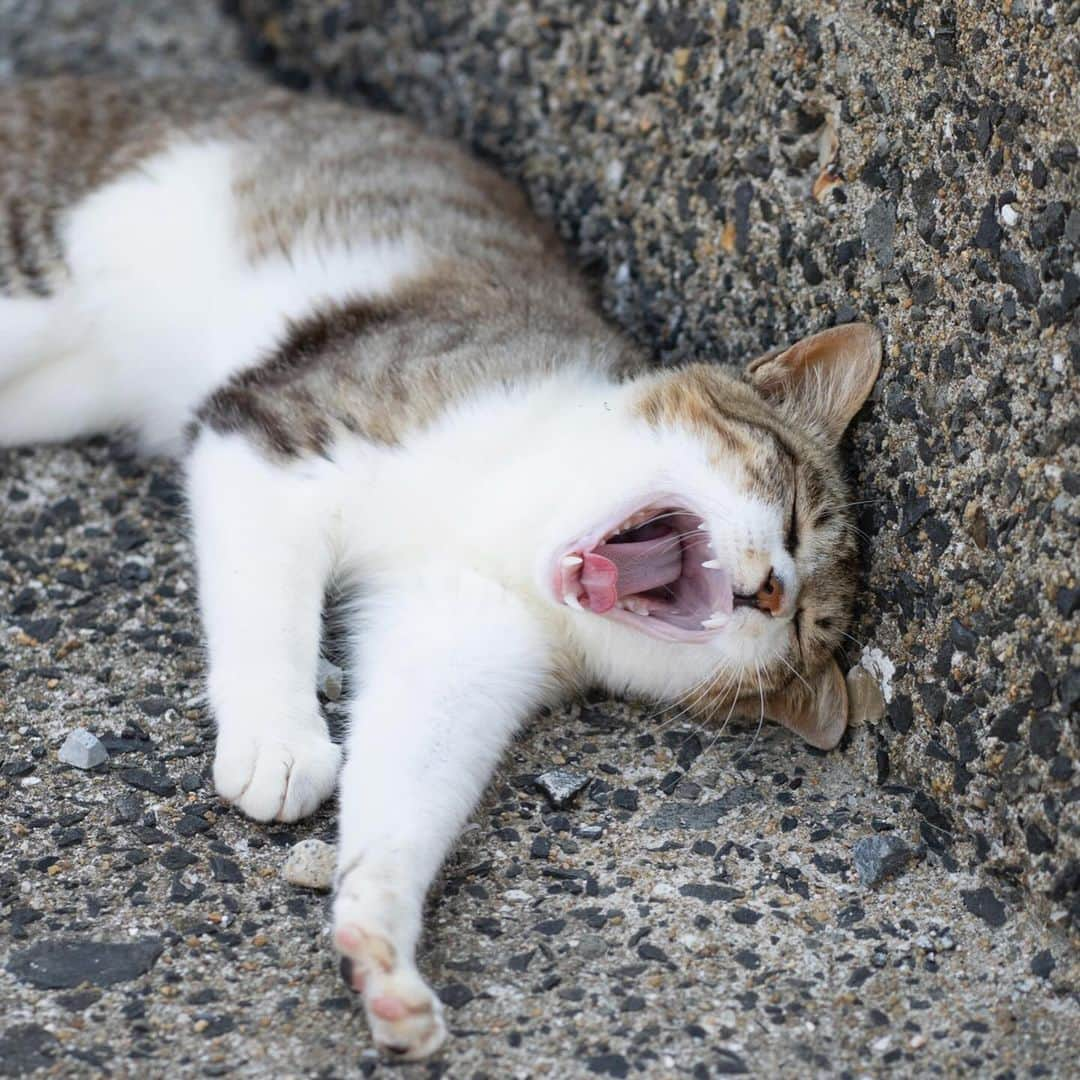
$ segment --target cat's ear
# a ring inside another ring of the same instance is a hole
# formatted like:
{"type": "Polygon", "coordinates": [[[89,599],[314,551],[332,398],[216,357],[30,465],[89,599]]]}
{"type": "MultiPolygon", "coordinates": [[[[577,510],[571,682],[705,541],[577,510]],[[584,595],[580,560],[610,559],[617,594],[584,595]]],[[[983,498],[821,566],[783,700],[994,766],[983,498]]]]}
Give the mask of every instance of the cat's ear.
{"type": "Polygon", "coordinates": [[[807,742],[821,750],[829,750],[836,746],[846,730],[848,718],[848,698],[845,679],[836,661],[831,658],[825,668],[807,684],[798,679],[794,680],[783,690],[773,694],[766,701],[765,714],[798,734],[807,742]]]}
{"type": "Polygon", "coordinates": [[[804,339],[785,349],[777,349],[752,361],[747,369],[750,382],[761,395],[779,407],[792,422],[808,427],[830,444],[835,444],[871,391],[880,369],[881,337],[875,328],[867,324],[850,324],[832,328],[804,339]]]}

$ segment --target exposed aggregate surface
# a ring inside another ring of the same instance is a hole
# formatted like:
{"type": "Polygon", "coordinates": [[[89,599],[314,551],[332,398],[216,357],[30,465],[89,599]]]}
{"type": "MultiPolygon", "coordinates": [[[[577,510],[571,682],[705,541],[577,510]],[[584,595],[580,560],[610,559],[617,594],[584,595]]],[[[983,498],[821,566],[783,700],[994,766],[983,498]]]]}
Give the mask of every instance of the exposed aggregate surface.
{"type": "MultiPolygon", "coordinates": [[[[448,4],[404,5],[361,5],[240,3],[259,57],[296,85],[316,75],[351,93],[362,71],[365,88],[497,157],[596,270],[607,308],[667,360],[706,356],[734,362],[828,322],[870,316],[889,332],[886,372],[850,443],[853,477],[868,542],[868,588],[855,635],[895,664],[885,720],[856,728],[840,752],[822,756],[775,729],[696,733],[683,718],[596,699],[538,719],[520,739],[433,893],[422,964],[447,1004],[453,1042],[435,1062],[392,1072],[457,1076],[677,1075],[1070,1075],[1080,1047],[1077,961],[1064,930],[1077,909],[1076,652],[1076,260],[1080,237],[1075,139],[1076,16],[1067,5],[924,6],[789,3],[597,9],[570,17],[557,5],[478,4],[451,19],[448,4]],[[815,201],[821,118],[833,111],[842,183],[815,201]]],[[[173,472],[98,439],[73,447],[0,454],[0,1075],[347,1076],[380,1074],[358,1007],[339,981],[325,932],[327,897],[281,879],[289,847],[306,837],[334,840],[333,806],[297,827],[253,825],[215,799],[208,778],[214,730],[201,700],[202,658],[191,561],[173,472]],[[98,735],[110,759],[87,772],[64,766],[56,754],[77,727],[98,735]]],[[[129,5],[62,0],[45,5],[0,0],[0,77],[76,68],[245,78],[236,28],[206,3],[129,5]]]]}

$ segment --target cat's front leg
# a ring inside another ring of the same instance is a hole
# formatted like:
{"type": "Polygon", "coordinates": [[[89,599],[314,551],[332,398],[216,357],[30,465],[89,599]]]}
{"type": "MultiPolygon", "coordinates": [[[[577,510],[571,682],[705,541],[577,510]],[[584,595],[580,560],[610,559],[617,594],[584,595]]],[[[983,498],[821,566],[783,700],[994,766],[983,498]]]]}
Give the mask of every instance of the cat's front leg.
{"type": "Polygon", "coordinates": [[[333,792],[340,763],[340,749],[330,739],[319,709],[315,689],[324,587],[330,568],[329,509],[314,465],[272,462],[241,436],[201,432],[187,464],[189,500],[194,523],[200,599],[209,652],[208,692],[218,731],[213,776],[218,793],[254,819],[292,821],[312,813],[333,792]]]}
{"type": "Polygon", "coordinates": [[[369,614],[357,661],[362,687],[354,703],[340,790],[341,815],[336,896],[333,909],[335,945],[341,954],[343,976],[362,996],[372,1035],[379,1048],[404,1060],[425,1057],[446,1038],[441,1003],[417,970],[414,957],[426,891],[481,794],[515,728],[547,692],[548,651],[542,633],[520,601],[499,586],[471,573],[434,569],[383,596],[369,614]]]}

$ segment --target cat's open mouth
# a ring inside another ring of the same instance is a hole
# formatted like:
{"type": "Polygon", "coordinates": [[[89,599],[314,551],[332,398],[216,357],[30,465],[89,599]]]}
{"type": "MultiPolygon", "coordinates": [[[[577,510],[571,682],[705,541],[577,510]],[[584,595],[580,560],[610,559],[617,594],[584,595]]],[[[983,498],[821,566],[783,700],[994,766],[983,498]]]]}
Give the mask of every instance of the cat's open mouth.
{"type": "Polygon", "coordinates": [[[663,640],[686,642],[707,640],[726,623],[733,611],[732,574],[717,563],[703,519],[688,509],[669,504],[653,504],[585,538],[561,554],[553,576],[556,599],[572,607],[619,620],[663,640]]]}

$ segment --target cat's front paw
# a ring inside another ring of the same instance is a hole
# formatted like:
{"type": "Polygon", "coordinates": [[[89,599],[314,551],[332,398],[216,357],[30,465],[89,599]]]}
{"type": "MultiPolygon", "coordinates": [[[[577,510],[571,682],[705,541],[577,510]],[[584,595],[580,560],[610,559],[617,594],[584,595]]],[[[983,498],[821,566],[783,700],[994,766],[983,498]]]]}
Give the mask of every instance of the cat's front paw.
{"type": "Polygon", "coordinates": [[[219,734],[213,769],[214,782],[217,793],[254,820],[292,822],[309,815],[334,792],[341,761],[341,748],[332,742],[324,729],[292,731],[277,735],[267,733],[239,736],[219,734]]]}
{"type": "Polygon", "coordinates": [[[338,921],[333,940],[341,955],[340,970],[347,987],[363,995],[365,1012],[374,1043],[379,1050],[395,1060],[412,1061],[428,1057],[442,1045],[447,1035],[442,1004],[411,962],[403,958],[385,936],[363,929],[356,923],[338,921]]]}

